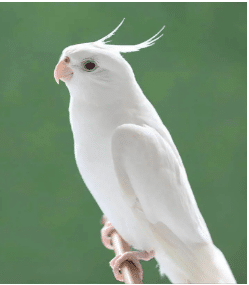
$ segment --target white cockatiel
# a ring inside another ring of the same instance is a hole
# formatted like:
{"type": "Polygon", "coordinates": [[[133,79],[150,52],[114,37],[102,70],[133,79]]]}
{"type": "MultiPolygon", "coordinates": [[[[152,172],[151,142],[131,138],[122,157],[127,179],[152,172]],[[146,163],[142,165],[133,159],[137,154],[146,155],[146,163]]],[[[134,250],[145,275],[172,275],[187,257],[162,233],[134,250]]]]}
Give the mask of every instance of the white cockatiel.
{"type": "MultiPolygon", "coordinates": [[[[158,36],[161,30],[154,36],[148,40],[138,45],[113,45],[107,44],[106,40],[114,34],[123,22],[115,30],[100,40],[95,42],[73,45],[64,49],[54,72],[55,79],[64,81],[70,93],[70,104],[69,109],[70,119],[74,140],[75,155],[78,168],[85,183],[103,212],[113,226],[123,238],[134,248],[149,256],[154,249],[155,258],[159,265],[161,274],[165,274],[174,283],[236,283],[228,264],[223,254],[213,243],[205,222],[199,210],[189,183],[185,169],[177,149],[168,131],[154,108],[144,95],[135,78],[132,68],[120,53],[133,52],[152,45],[163,35],[158,36]]],[[[117,258],[122,261],[122,255],[117,258]]]]}

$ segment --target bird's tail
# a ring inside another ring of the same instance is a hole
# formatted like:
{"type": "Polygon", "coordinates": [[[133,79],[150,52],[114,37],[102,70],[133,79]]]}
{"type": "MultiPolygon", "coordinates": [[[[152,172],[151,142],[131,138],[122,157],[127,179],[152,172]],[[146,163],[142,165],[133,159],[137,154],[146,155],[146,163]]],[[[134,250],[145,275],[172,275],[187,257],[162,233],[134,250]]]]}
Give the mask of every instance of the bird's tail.
{"type": "Polygon", "coordinates": [[[215,284],[224,283],[232,284],[237,283],[226,260],[223,254],[212,242],[208,244],[204,244],[192,246],[185,250],[185,255],[181,248],[180,252],[176,250],[174,256],[170,256],[163,250],[157,251],[155,257],[159,265],[161,275],[166,275],[170,279],[172,283],[211,283],[215,284]]]}

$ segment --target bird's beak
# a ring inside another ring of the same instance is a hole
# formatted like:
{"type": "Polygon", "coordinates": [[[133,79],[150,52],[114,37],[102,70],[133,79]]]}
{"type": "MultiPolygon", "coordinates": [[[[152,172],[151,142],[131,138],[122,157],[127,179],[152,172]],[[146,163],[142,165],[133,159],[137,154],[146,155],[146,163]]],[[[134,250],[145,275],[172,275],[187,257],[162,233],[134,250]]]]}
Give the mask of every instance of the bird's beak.
{"type": "Polygon", "coordinates": [[[57,83],[59,84],[59,80],[61,80],[65,82],[69,80],[72,76],[73,75],[73,71],[68,65],[65,61],[66,60],[61,60],[56,66],[54,72],[54,77],[57,83]]]}

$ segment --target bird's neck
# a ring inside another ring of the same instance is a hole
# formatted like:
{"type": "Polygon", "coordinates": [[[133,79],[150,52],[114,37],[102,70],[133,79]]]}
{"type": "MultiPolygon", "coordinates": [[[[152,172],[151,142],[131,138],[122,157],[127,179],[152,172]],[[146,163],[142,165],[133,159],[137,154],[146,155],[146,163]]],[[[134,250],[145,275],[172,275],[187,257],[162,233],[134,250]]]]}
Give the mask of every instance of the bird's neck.
{"type": "Polygon", "coordinates": [[[122,84],[116,84],[105,86],[104,84],[100,85],[95,84],[92,91],[85,87],[78,91],[78,94],[70,92],[70,107],[69,105],[70,120],[75,142],[79,142],[83,135],[88,135],[92,133],[107,136],[114,131],[115,128],[120,125],[126,123],[131,123],[133,117],[137,116],[139,111],[147,100],[136,81],[134,82],[122,82],[122,84]]]}

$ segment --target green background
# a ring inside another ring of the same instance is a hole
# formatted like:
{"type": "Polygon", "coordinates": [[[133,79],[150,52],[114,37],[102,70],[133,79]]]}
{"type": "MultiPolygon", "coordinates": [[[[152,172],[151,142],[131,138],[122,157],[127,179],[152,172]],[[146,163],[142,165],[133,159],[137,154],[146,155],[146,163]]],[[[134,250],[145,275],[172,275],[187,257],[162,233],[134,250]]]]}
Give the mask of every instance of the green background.
{"type": "MultiPolygon", "coordinates": [[[[73,150],[73,140],[68,117],[69,93],[64,83],[56,84],[52,73],[63,49],[69,45],[98,40],[110,32],[126,17],[124,24],[112,39],[112,44],[137,44],[149,38],[165,25],[164,35],[154,46],[137,52],[124,55],[133,68],[137,80],[145,94],[155,107],[170,132],[181,155],[199,207],[206,221],[215,244],[224,252],[238,283],[246,283],[246,3],[0,3],[1,51],[0,55],[1,105],[1,147],[0,154],[1,172],[0,203],[0,283],[116,283],[108,263],[115,255],[101,244],[100,235],[102,213],[83,183],[76,166],[73,150]]],[[[160,278],[155,260],[141,263],[144,269],[144,283],[169,283],[168,278],[160,278]]]]}

